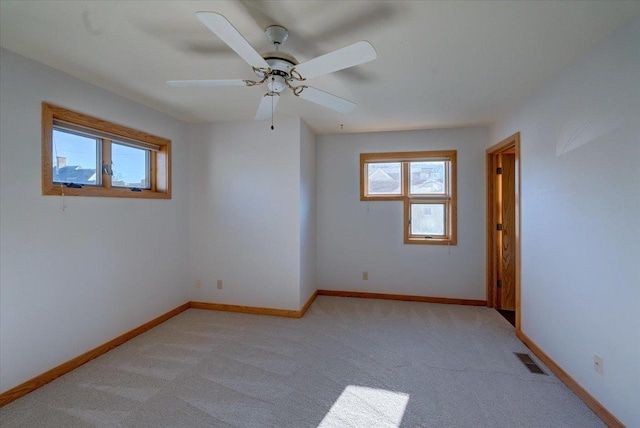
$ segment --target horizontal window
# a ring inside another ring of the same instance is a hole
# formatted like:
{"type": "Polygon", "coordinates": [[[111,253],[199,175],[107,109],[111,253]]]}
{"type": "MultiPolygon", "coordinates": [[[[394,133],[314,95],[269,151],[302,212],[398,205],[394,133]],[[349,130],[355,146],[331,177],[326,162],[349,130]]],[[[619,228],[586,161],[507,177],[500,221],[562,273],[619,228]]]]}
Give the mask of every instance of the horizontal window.
{"type": "Polygon", "coordinates": [[[446,174],[446,161],[437,161],[433,162],[409,162],[410,171],[409,176],[410,181],[409,192],[410,196],[431,195],[443,195],[447,194],[446,183],[447,185],[446,174]]]}
{"type": "Polygon", "coordinates": [[[456,217],[456,151],[426,151],[422,152],[366,153],[360,154],[361,176],[361,201],[404,201],[404,242],[408,244],[442,244],[453,245],[457,244],[456,217]]]}
{"type": "Polygon", "coordinates": [[[52,142],[53,146],[52,155],[52,163],[53,167],[52,176],[53,183],[74,183],[79,185],[98,186],[102,185],[102,176],[100,172],[100,164],[101,140],[97,138],[66,130],[58,127],[54,127],[52,135],[52,142]]]}
{"type": "Polygon", "coordinates": [[[143,148],[126,145],[112,141],[111,148],[112,176],[112,187],[121,187],[147,189],[151,189],[150,176],[150,163],[151,151],[143,148]]]}
{"type": "Polygon", "coordinates": [[[170,184],[170,154],[171,142],[165,139],[45,103],[43,103],[43,129],[42,160],[43,194],[48,195],[119,197],[171,199],[170,184]]]}
{"type": "Polygon", "coordinates": [[[446,212],[447,210],[447,203],[435,203],[415,201],[408,200],[409,208],[409,233],[411,238],[446,238],[447,220],[446,212]]]}
{"type": "Polygon", "coordinates": [[[402,164],[398,162],[391,163],[377,162],[367,163],[367,195],[374,195],[382,196],[387,195],[402,195],[402,164]]]}

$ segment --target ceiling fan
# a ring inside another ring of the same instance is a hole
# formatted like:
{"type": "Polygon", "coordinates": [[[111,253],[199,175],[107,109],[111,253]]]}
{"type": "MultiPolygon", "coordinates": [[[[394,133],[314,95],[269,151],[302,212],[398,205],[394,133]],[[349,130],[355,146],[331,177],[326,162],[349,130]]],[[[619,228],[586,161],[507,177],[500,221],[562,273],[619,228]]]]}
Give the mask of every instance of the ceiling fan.
{"type": "Polygon", "coordinates": [[[300,64],[296,58],[280,49],[288,37],[288,29],[278,25],[273,25],[266,28],[265,33],[274,46],[274,51],[259,54],[223,15],[213,12],[197,12],[196,17],[252,67],[258,79],[178,80],[167,81],[169,85],[176,87],[246,86],[267,85],[268,90],[263,96],[254,119],[258,120],[273,119],[273,113],[280,96],[288,87],[295,96],[341,113],[349,113],[355,109],[356,104],[350,101],[306,85],[306,80],[315,77],[352,67],[377,59],[377,54],[374,48],[369,42],[361,41],[315,58],[300,64]]]}

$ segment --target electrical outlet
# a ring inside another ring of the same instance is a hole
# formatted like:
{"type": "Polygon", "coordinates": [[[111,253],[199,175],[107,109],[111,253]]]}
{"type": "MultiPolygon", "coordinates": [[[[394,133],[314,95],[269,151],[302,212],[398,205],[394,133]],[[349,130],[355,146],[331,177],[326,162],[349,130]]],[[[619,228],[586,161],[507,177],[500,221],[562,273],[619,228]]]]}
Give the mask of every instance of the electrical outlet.
{"type": "Polygon", "coordinates": [[[220,280],[217,280],[217,289],[220,290],[224,287],[223,286],[222,280],[218,279],[220,280]]]}
{"type": "Polygon", "coordinates": [[[195,284],[196,288],[200,289],[202,285],[201,280],[200,281],[199,279],[195,281],[195,284]]]}
{"type": "Polygon", "coordinates": [[[366,271],[362,273],[362,280],[368,280],[368,271],[367,273],[366,271]]]}
{"type": "Polygon", "coordinates": [[[602,357],[597,354],[594,354],[594,367],[595,371],[601,375],[603,374],[603,361],[602,357]]]}

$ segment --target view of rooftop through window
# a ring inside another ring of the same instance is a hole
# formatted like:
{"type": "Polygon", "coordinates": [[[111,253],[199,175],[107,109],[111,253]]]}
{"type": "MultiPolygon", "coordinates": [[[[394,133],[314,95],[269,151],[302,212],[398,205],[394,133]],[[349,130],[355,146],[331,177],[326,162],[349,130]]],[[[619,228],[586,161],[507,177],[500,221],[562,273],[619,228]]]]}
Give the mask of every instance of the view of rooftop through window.
{"type": "MultiPolygon", "coordinates": [[[[53,149],[52,153],[53,181],[59,183],[72,183],[86,185],[100,185],[102,176],[99,139],[62,129],[53,129],[53,149]]],[[[147,176],[148,166],[148,150],[132,147],[115,142],[111,143],[112,166],[113,174],[112,185],[116,187],[126,187],[149,188],[150,184],[147,176]]]]}
{"type": "Polygon", "coordinates": [[[52,153],[53,177],[53,182],[64,183],[73,183],[85,185],[94,185],[99,184],[99,178],[96,172],[99,171],[98,162],[99,158],[98,153],[98,139],[55,129],[53,131],[53,149],[52,153]]]}
{"type": "Polygon", "coordinates": [[[400,162],[394,162],[392,163],[370,163],[367,165],[368,169],[368,193],[373,195],[378,194],[401,194],[401,170],[402,170],[400,162]]]}
{"type": "Polygon", "coordinates": [[[445,185],[445,161],[431,161],[427,162],[410,162],[410,194],[443,194],[446,192],[445,185]]]}

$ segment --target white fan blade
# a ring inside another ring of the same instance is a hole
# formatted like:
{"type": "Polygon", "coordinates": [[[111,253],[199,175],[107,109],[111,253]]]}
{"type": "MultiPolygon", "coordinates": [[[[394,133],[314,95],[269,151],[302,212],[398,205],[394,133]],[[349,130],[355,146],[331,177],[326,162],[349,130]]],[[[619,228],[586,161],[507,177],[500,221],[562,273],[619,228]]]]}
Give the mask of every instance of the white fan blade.
{"type": "Polygon", "coordinates": [[[347,100],[312,87],[306,87],[299,93],[299,97],[322,106],[341,113],[351,113],[357,106],[357,104],[347,100]]]}
{"type": "Polygon", "coordinates": [[[241,86],[246,86],[245,81],[241,79],[225,79],[221,80],[179,80],[167,81],[168,85],[176,87],[218,87],[241,86]]]}
{"type": "Polygon", "coordinates": [[[279,95],[264,95],[261,100],[254,120],[266,120],[272,118],[272,114],[275,110],[275,109],[280,97],[279,95]]]}
{"type": "Polygon", "coordinates": [[[373,46],[369,42],[361,41],[346,47],[315,58],[298,65],[294,68],[302,77],[307,79],[330,73],[365,63],[373,60],[377,58],[377,54],[373,46]]]}
{"type": "Polygon", "coordinates": [[[215,34],[233,50],[244,60],[250,65],[257,68],[269,68],[269,66],[263,58],[233,26],[224,16],[214,12],[197,12],[196,17],[210,30],[215,34]]]}

